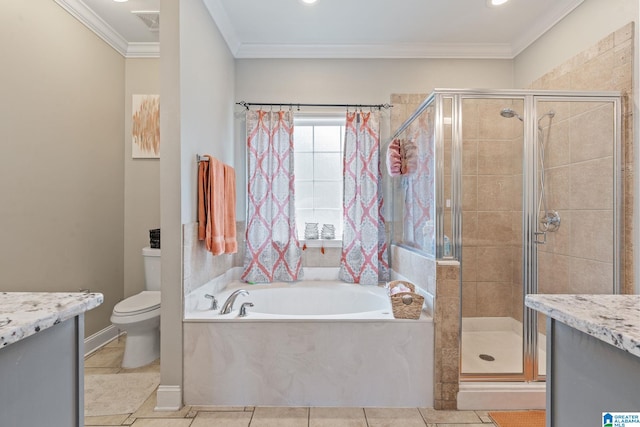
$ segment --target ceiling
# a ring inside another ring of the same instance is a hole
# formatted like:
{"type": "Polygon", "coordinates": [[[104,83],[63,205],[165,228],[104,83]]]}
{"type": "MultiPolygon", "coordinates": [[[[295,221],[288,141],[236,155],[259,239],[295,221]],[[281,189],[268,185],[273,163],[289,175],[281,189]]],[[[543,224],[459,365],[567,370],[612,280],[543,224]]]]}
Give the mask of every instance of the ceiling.
{"type": "MultiPolygon", "coordinates": [[[[235,58],[496,58],[509,59],[513,58],[580,4],[584,0],[512,0],[503,6],[488,7],[485,0],[318,0],[316,4],[306,5],[300,0],[203,0],[235,58]]],[[[54,0],[125,56],[130,57],[159,56],[158,30],[148,28],[156,23],[157,15],[147,14],[142,19],[134,15],[133,11],[158,12],[160,0],[132,0],[122,3],[111,0],[54,0]]]]}

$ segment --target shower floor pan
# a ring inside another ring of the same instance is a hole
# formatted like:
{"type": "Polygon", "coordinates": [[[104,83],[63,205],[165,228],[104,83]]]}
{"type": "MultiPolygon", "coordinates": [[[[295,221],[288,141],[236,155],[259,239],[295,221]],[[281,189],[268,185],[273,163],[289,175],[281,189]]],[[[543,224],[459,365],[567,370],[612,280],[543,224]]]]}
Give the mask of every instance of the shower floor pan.
{"type": "MultiPolygon", "coordinates": [[[[521,373],[523,369],[523,356],[522,323],[510,317],[484,317],[480,318],[462,318],[462,359],[461,374],[500,374],[521,373]]],[[[544,334],[538,334],[539,374],[546,375],[546,342],[544,334]]]]}

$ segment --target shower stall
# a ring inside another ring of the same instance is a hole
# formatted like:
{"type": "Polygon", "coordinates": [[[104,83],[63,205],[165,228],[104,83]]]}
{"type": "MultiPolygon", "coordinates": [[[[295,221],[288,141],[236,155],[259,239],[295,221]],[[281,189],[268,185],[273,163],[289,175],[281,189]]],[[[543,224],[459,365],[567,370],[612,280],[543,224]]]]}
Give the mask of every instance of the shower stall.
{"type": "Polygon", "coordinates": [[[404,146],[410,160],[405,174],[392,178],[392,243],[438,261],[447,260],[460,262],[460,382],[529,382],[545,380],[545,318],[524,306],[524,295],[534,293],[619,293],[621,278],[621,100],[618,92],[593,92],[514,90],[468,90],[436,89],[398,130],[392,139],[404,146]]]}

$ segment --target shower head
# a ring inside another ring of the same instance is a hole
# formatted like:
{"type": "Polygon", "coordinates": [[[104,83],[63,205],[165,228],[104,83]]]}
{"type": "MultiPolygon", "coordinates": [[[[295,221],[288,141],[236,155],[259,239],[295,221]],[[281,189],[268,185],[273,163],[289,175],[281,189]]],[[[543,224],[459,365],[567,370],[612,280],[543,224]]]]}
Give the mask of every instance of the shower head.
{"type": "Polygon", "coordinates": [[[521,121],[523,121],[522,117],[516,112],[513,109],[509,108],[505,108],[500,111],[500,115],[505,118],[511,118],[515,117],[519,119],[521,121]]]}

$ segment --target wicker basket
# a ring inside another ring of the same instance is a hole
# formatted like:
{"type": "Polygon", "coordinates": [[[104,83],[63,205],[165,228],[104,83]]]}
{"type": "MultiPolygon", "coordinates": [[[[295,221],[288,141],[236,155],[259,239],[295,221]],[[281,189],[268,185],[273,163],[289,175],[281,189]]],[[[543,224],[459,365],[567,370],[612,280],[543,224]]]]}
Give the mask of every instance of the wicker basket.
{"type": "Polygon", "coordinates": [[[390,296],[394,318],[399,319],[419,319],[424,301],[424,297],[416,293],[415,292],[415,286],[410,282],[399,280],[389,282],[389,289],[390,291],[395,287],[401,284],[412,290],[409,292],[400,292],[390,296]]]}

